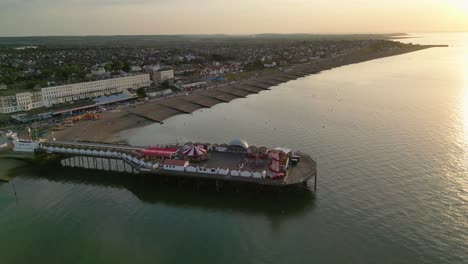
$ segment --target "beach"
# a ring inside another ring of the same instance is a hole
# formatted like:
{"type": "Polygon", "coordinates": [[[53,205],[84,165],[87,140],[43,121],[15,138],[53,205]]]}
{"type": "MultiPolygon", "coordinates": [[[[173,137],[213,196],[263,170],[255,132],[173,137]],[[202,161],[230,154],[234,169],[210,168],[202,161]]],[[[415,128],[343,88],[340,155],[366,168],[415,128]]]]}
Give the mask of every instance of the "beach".
{"type": "Polygon", "coordinates": [[[113,142],[126,141],[120,136],[123,131],[156,123],[161,123],[173,116],[183,114],[189,114],[199,109],[208,108],[221,103],[227,103],[235,99],[243,98],[251,94],[271,89],[271,87],[312,74],[351,64],[418,51],[429,48],[443,46],[425,45],[404,45],[398,49],[376,50],[361,50],[345,54],[329,59],[311,63],[296,65],[270,74],[242,80],[237,83],[190,92],[180,92],[174,96],[151,101],[134,106],[123,107],[102,113],[100,120],[83,120],[63,130],[49,134],[48,139],[105,142],[113,142]]]}

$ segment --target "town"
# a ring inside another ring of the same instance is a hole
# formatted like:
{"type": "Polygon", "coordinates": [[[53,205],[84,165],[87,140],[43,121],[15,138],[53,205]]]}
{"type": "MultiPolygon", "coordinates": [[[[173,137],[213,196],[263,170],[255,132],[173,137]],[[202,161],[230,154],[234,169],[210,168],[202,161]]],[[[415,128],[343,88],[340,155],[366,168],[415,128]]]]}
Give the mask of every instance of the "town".
{"type": "Polygon", "coordinates": [[[57,43],[54,39],[49,42],[40,41],[29,45],[21,45],[21,41],[3,43],[0,39],[0,128],[6,129],[19,127],[24,129],[27,123],[50,119],[55,112],[74,114],[78,113],[66,110],[82,107],[81,115],[88,110],[103,110],[107,104],[131,103],[144,99],[159,98],[200,89],[207,89],[235,83],[247,79],[283,71],[295,65],[314,63],[363,50],[392,50],[401,48],[403,44],[387,40],[385,36],[374,36],[370,35],[334,38],[335,37],[298,37],[293,35],[281,37],[276,36],[191,38],[175,40],[159,39],[148,43],[140,40],[136,43],[128,43],[116,41],[79,43],[57,43]]]}

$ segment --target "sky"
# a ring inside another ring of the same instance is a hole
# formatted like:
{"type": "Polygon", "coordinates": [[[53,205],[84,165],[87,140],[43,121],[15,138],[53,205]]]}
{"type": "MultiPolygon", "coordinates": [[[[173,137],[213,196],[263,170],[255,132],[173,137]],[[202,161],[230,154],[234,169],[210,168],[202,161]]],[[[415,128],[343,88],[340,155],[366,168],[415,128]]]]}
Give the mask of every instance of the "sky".
{"type": "Polygon", "coordinates": [[[396,33],[454,31],[468,31],[468,0],[0,0],[0,36],[86,35],[131,35],[184,34],[244,34],[267,33],[396,33]]]}

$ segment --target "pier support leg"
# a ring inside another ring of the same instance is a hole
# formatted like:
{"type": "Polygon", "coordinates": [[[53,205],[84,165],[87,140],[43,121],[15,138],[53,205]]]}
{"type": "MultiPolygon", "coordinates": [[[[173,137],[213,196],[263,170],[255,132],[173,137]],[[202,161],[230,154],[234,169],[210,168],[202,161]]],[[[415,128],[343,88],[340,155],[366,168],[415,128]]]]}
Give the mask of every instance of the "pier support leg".
{"type": "Polygon", "coordinates": [[[314,179],[314,190],[317,190],[317,171],[316,171],[314,179]]]}
{"type": "Polygon", "coordinates": [[[219,187],[218,180],[216,180],[216,191],[219,192],[219,187]]]}

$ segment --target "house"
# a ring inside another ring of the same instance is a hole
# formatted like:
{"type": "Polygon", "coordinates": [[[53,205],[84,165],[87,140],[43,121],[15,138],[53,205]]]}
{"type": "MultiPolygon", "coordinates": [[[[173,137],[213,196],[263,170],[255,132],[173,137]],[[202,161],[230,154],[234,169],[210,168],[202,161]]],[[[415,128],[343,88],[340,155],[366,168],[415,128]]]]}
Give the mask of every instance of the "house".
{"type": "Polygon", "coordinates": [[[197,167],[192,166],[188,166],[186,169],[187,172],[197,172],[197,167]]]}
{"type": "Polygon", "coordinates": [[[168,159],[163,162],[163,169],[175,171],[184,171],[186,167],[190,166],[189,165],[189,162],[184,160],[176,160],[168,159]]]}
{"type": "Polygon", "coordinates": [[[106,73],[106,71],[104,67],[95,67],[91,70],[91,74],[97,76],[98,76],[102,75],[106,73]]]}
{"type": "Polygon", "coordinates": [[[252,177],[252,173],[248,171],[241,171],[240,174],[240,176],[245,177],[252,177]]]}
{"type": "Polygon", "coordinates": [[[269,68],[276,67],[276,62],[271,62],[273,63],[264,63],[264,67],[269,68]]]}
{"type": "Polygon", "coordinates": [[[173,93],[174,92],[170,89],[164,89],[166,90],[158,91],[150,91],[148,92],[147,90],[147,96],[152,97],[160,97],[169,95],[173,93]]]}
{"type": "Polygon", "coordinates": [[[220,169],[214,168],[208,168],[202,167],[198,167],[197,170],[197,172],[201,173],[212,174],[217,174],[219,170],[220,169]]]}
{"type": "Polygon", "coordinates": [[[222,168],[220,169],[219,169],[218,173],[221,175],[227,176],[229,173],[229,168],[222,168]]]}
{"type": "Polygon", "coordinates": [[[142,68],[139,66],[131,66],[130,68],[132,72],[138,72],[142,71],[142,68]]]}

